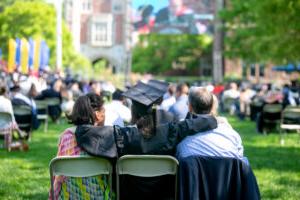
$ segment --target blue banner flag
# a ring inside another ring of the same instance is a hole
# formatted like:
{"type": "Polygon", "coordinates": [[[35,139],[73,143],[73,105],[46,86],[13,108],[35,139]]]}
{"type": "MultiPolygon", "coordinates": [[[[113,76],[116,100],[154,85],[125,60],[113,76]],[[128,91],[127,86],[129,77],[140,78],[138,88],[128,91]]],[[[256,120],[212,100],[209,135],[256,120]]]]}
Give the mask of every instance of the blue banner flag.
{"type": "Polygon", "coordinates": [[[33,69],[34,54],[34,41],[31,37],[29,40],[29,58],[28,63],[29,69],[33,69]]]}
{"type": "Polygon", "coordinates": [[[21,63],[21,39],[17,38],[16,39],[16,51],[15,60],[16,66],[18,69],[21,63]]]}
{"type": "Polygon", "coordinates": [[[47,65],[48,67],[50,55],[50,50],[48,46],[45,41],[43,41],[41,42],[40,51],[40,70],[43,70],[47,65]]]}

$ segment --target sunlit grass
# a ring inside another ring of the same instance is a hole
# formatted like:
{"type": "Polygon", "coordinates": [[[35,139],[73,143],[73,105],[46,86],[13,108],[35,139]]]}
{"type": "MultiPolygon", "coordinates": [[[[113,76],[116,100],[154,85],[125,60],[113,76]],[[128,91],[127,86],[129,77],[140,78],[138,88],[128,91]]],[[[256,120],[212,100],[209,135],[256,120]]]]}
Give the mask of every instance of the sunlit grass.
{"type": "MultiPolygon", "coordinates": [[[[229,120],[235,129],[241,134],[245,150],[245,154],[248,158],[257,178],[260,189],[262,195],[262,199],[300,199],[300,137],[296,134],[288,134],[284,146],[280,146],[280,138],[278,134],[274,133],[265,136],[256,133],[255,124],[249,121],[239,121],[238,119],[230,117],[229,120]]],[[[48,170],[49,161],[56,155],[58,139],[59,134],[69,125],[65,124],[58,125],[51,124],[47,133],[43,133],[43,127],[34,133],[30,145],[30,150],[27,152],[11,152],[9,153],[2,149],[0,151],[0,199],[9,199],[13,200],[22,199],[47,199],[49,186],[49,168],[48,170]]]]}
{"type": "Polygon", "coordinates": [[[37,131],[33,133],[33,135],[28,152],[14,151],[9,153],[4,150],[0,149],[0,199],[9,199],[13,200],[22,199],[47,199],[47,194],[50,184],[48,163],[56,155],[58,139],[59,134],[69,125],[61,125],[51,124],[47,133],[43,133],[43,126],[37,131]]]}
{"type": "Polygon", "coordinates": [[[252,169],[253,169],[257,179],[262,197],[262,199],[300,199],[300,139],[299,134],[293,133],[286,134],[284,146],[280,145],[280,137],[278,133],[272,133],[265,135],[257,134],[254,122],[246,121],[241,121],[236,118],[229,118],[232,125],[240,134],[242,138],[245,150],[244,153],[249,159],[252,169]]]}

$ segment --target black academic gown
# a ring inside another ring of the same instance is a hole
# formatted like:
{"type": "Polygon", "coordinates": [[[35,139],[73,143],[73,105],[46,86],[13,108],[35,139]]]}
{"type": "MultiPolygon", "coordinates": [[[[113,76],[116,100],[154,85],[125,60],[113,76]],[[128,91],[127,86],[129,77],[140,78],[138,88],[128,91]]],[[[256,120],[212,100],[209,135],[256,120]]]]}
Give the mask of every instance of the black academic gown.
{"type": "Polygon", "coordinates": [[[110,158],[116,158],[128,154],[172,154],[177,144],[185,137],[192,134],[213,129],[217,127],[217,123],[214,117],[207,115],[200,115],[192,119],[187,119],[181,122],[175,123],[162,124],[157,127],[155,135],[150,138],[144,138],[143,136],[135,126],[120,127],[118,126],[108,126],[98,127],[90,125],[81,125],[76,128],[75,134],[78,145],[88,153],[95,156],[100,156],[110,158]]]}

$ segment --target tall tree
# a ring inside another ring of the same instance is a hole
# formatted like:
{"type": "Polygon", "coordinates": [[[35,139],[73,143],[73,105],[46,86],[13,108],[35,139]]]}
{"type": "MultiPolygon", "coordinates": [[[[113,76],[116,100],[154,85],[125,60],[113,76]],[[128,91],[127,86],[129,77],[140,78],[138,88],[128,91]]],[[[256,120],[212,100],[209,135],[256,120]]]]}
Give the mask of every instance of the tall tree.
{"type": "Polygon", "coordinates": [[[264,1],[260,0],[229,0],[226,9],[220,13],[225,22],[225,29],[227,32],[227,36],[225,40],[227,55],[233,57],[241,58],[250,62],[273,62],[278,63],[299,62],[300,58],[300,25],[299,21],[300,17],[300,0],[268,0],[264,1]]]}
{"type": "Polygon", "coordinates": [[[199,59],[206,53],[211,52],[212,40],[209,36],[203,35],[190,35],[186,34],[180,35],[171,35],[151,34],[149,35],[144,35],[140,36],[139,43],[134,47],[133,52],[133,71],[145,73],[145,72],[149,72],[157,74],[162,73],[171,69],[173,64],[174,63],[178,63],[186,69],[193,69],[199,67],[199,59]]]}

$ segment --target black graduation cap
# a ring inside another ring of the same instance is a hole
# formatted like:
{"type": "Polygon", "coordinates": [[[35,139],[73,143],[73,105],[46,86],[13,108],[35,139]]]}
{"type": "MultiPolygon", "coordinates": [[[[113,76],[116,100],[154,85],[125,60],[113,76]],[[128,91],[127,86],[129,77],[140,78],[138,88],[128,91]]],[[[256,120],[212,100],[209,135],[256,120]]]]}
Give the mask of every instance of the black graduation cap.
{"type": "Polygon", "coordinates": [[[169,83],[161,81],[155,80],[151,79],[153,80],[150,80],[146,83],[149,85],[160,90],[164,93],[168,90],[169,84],[169,83]]]}
{"type": "Polygon", "coordinates": [[[152,105],[158,102],[160,102],[159,101],[166,91],[168,87],[168,83],[166,83],[159,81],[153,80],[146,83],[148,84],[139,81],[138,83],[123,93],[123,97],[124,96],[131,99],[133,103],[134,110],[139,113],[134,113],[141,116],[151,112],[152,105]]]}

